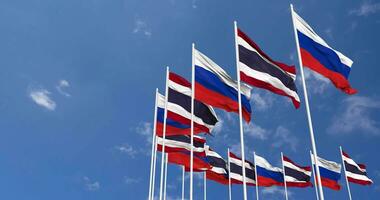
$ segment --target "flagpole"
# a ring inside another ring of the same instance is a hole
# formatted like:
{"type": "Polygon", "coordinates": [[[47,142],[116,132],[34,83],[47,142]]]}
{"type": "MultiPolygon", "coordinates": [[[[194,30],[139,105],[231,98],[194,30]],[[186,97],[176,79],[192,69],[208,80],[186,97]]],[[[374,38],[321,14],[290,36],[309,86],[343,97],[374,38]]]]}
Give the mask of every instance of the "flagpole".
{"type": "Polygon", "coordinates": [[[166,200],[167,194],[166,196],[167,183],[167,179],[168,163],[168,153],[164,153],[166,154],[165,157],[165,172],[164,187],[164,200],[166,200]]]}
{"type": "MultiPolygon", "coordinates": [[[[236,63],[237,74],[238,90],[238,94],[239,114],[240,134],[241,152],[242,159],[242,163],[246,163],[245,162],[245,157],[244,138],[243,127],[242,110],[241,105],[242,107],[241,98],[241,86],[240,79],[239,60],[238,46],[237,37],[237,23],[238,22],[234,21],[235,45],[236,63]]],[[[247,200],[247,195],[246,176],[245,165],[243,164],[242,170],[243,178],[243,192],[244,200],[247,200]]]]}
{"type": "MultiPolygon", "coordinates": [[[[302,79],[304,95],[306,108],[308,121],[309,128],[313,154],[316,166],[316,171],[318,182],[319,183],[321,183],[320,171],[318,166],[317,157],[318,157],[317,152],[314,135],[312,122],[310,110],[309,105],[308,96],[305,79],[304,77],[303,66],[300,52],[300,48],[298,38],[294,21],[294,13],[293,6],[294,5],[290,4],[291,9],[291,13],[293,25],[294,34],[296,42],[298,57],[299,62],[299,66],[301,73],[301,79],[302,79]]],[[[318,184],[319,191],[320,197],[321,200],[324,200],[323,190],[321,184],[318,184]]]]}
{"type": "Polygon", "coordinates": [[[184,196],[185,188],[184,190],[185,178],[185,168],[186,167],[182,166],[182,200],[184,200],[184,196]]]}
{"type": "Polygon", "coordinates": [[[319,200],[318,189],[316,177],[315,170],[313,162],[313,159],[311,151],[310,152],[310,156],[312,163],[312,171],[313,175],[314,183],[315,186],[314,186],[316,194],[316,196],[317,200],[319,200]]]}
{"type": "MultiPolygon", "coordinates": [[[[154,157],[153,170],[152,185],[152,189],[151,200],[155,199],[154,198],[155,188],[155,183],[156,171],[157,155],[157,137],[155,134],[155,138],[154,143],[155,143],[154,150],[154,157]]],[[[156,130],[156,125],[155,123],[154,129],[156,130]]],[[[155,131],[154,131],[155,133],[157,132],[155,131]]]]}
{"type": "Polygon", "coordinates": [[[155,95],[155,100],[154,117],[153,125],[152,142],[151,160],[150,172],[149,195],[148,199],[152,200],[152,195],[154,187],[153,176],[155,176],[154,168],[155,158],[154,153],[155,155],[155,146],[156,130],[157,112],[157,104],[158,88],[156,88],[155,95]]]}
{"type": "Polygon", "coordinates": [[[228,157],[227,155],[228,161],[228,175],[229,191],[229,200],[232,200],[232,196],[231,185],[231,178],[230,163],[230,155],[229,157],[230,151],[228,147],[228,157]]]}
{"type": "Polygon", "coordinates": [[[195,45],[196,44],[192,43],[192,63],[191,76],[192,80],[191,95],[191,144],[190,163],[190,200],[193,200],[193,155],[193,147],[194,125],[194,101],[195,87],[195,83],[194,56],[195,45]]]}
{"type": "Polygon", "coordinates": [[[349,184],[346,172],[345,161],[344,163],[343,154],[342,148],[340,145],[340,151],[342,162],[343,168],[344,170],[346,183],[349,196],[349,199],[352,200],[352,198],[349,184]]]}
{"type": "Polygon", "coordinates": [[[285,169],[284,165],[283,152],[281,152],[282,166],[283,174],[284,184],[285,188],[284,186],[285,192],[285,196],[286,198],[284,199],[288,200],[287,186],[286,179],[285,169]]]}
{"type": "Polygon", "coordinates": [[[207,180],[206,174],[206,170],[204,173],[204,200],[208,199],[207,198],[207,181],[206,178],[207,180]]]}
{"type": "Polygon", "coordinates": [[[258,185],[259,185],[257,172],[256,161],[256,155],[254,151],[254,161],[255,173],[255,177],[256,185],[255,183],[256,187],[256,200],[259,200],[259,195],[258,188],[259,190],[258,185]]]}
{"type": "Polygon", "coordinates": [[[165,160],[164,162],[165,153],[166,127],[167,112],[168,96],[168,87],[169,71],[169,67],[167,67],[166,72],[166,76],[165,95],[165,105],[163,130],[163,139],[162,144],[161,161],[161,165],[160,184],[160,191],[159,200],[163,200],[163,188],[164,170],[164,166],[165,160]]]}

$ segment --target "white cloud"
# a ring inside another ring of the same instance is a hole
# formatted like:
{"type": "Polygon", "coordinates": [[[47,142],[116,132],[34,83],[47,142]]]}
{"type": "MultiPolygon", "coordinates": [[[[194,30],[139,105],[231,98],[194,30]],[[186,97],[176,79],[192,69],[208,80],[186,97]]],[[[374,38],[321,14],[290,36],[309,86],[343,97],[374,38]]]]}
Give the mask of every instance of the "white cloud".
{"type": "Polygon", "coordinates": [[[141,178],[137,178],[125,177],[124,180],[125,183],[128,184],[133,184],[140,183],[141,182],[141,178]]]}
{"type": "Polygon", "coordinates": [[[84,178],[83,176],[83,180],[85,185],[85,189],[89,191],[96,191],[100,189],[100,183],[97,181],[92,181],[89,177],[85,176],[84,178]]]}
{"type": "MultiPolygon", "coordinates": [[[[315,94],[323,94],[326,90],[328,87],[330,83],[330,80],[317,73],[312,71],[307,68],[304,68],[304,74],[306,82],[307,88],[310,91],[315,94]]],[[[301,83],[301,78],[299,80],[301,83]]]]}
{"type": "Polygon", "coordinates": [[[223,124],[224,126],[224,120],[219,117],[218,121],[219,120],[214,127],[212,131],[213,134],[218,135],[221,133],[222,133],[222,132],[224,129],[223,124]]]}
{"type": "MultiPolygon", "coordinates": [[[[261,191],[263,195],[279,195],[283,196],[285,195],[285,191],[283,187],[266,187],[261,190],[261,191]]],[[[288,197],[293,195],[293,193],[288,190],[287,193],[288,191],[288,197]]]]}
{"type": "Polygon", "coordinates": [[[38,105],[43,107],[51,111],[54,111],[56,107],[56,103],[49,97],[50,93],[48,90],[44,89],[31,89],[29,93],[30,98],[38,105]]]}
{"type": "Polygon", "coordinates": [[[254,107],[253,105],[254,110],[263,111],[267,110],[268,108],[272,107],[274,100],[273,94],[270,93],[266,91],[262,91],[254,90],[254,93],[252,93],[251,98],[251,102],[253,102],[254,107]]]}
{"type": "Polygon", "coordinates": [[[139,134],[147,138],[146,139],[151,145],[152,140],[152,136],[153,132],[152,123],[148,122],[142,122],[136,127],[135,131],[139,134]]]}
{"type": "Polygon", "coordinates": [[[131,31],[135,34],[142,34],[147,37],[151,37],[152,35],[152,33],[148,26],[146,22],[141,19],[136,19],[135,21],[135,25],[133,31],[131,31]]]}
{"type": "Polygon", "coordinates": [[[122,144],[124,145],[115,146],[115,149],[119,151],[120,153],[127,154],[129,157],[134,158],[137,153],[138,153],[131,145],[127,144],[122,144]]]}
{"type": "Polygon", "coordinates": [[[248,123],[250,124],[244,124],[243,129],[244,129],[244,133],[251,137],[262,140],[266,140],[268,137],[270,133],[269,131],[253,123],[248,123]]]}
{"type": "Polygon", "coordinates": [[[282,126],[278,126],[275,132],[273,141],[275,141],[272,145],[273,147],[277,147],[278,148],[284,146],[288,146],[291,150],[296,151],[296,148],[298,144],[298,138],[291,134],[291,133],[288,129],[282,126]]]}
{"type": "Polygon", "coordinates": [[[360,6],[359,8],[355,9],[349,11],[349,14],[353,14],[359,16],[367,16],[371,14],[374,14],[380,11],[380,3],[373,3],[369,1],[363,1],[360,6]]]}
{"type": "Polygon", "coordinates": [[[380,100],[375,100],[371,98],[362,96],[351,96],[347,98],[343,101],[344,110],[340,112],[341,114],[335,116],[332,123],[328,129],[328,132],[332,134],[345,134],[350,133],[354,131],[357,131],[361,133],[368,133],[374,135],[379,135],[380,131],[379,122],[371,118],[371,113],[376,110],[377,113],[380,108],[380,100]]]}
{"type": "Polygon", "coordinates": [[[68,97],[72,96],[68,93],[64,91],[64,89],[70,87],[70,85],[68,81],[66,80],[60,80],[57,86],[56,87],[57,91],[62,95],[68,97]]]}

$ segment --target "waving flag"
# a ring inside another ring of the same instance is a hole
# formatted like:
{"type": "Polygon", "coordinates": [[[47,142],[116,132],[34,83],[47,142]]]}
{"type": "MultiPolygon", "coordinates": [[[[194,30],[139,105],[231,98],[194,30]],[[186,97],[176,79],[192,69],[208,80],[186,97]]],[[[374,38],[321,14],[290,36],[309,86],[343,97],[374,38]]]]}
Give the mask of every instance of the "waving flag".
{"type": "Polygon", "coordinates": [[[214,181],[219,183],[227,185],[228,183],[228,173],[227,164],[225,160],[217,153],[207,146],[206,147],[206,154],[207,160],[211,167],[206,173],[206,178],[214,181]]]}
{"type": "MultiPolygon", "coordinates": [[[[243,164],[242,159],[238,157],[234,154],[231,152],[229,153],[230,167],[230,172],[231,182],[237,184],[243,184],[243,174],[242,170],[243,168],[243,164]]],[[[246,160],[244,164],[246,175],[246,181],[247,185],[254,185],[256,184],[255,177],[255,171],[254,164],[246,160]]]]}
{"type": "Polygon", "coordinates": [[[284,167],[285,179],[287,186],[288,187],[305,187],[312,186],[311,181],[310,183],[311,175],[311,168],[310,166],[304,167],[302,167],[298,165],[287,157],[283,155],[283,163],[284,167]]]}
{"type": "Polygon", "coordinates": [[[258,180],[257,182],[259,186],[269,187],[275,185],[280,186],[284,186],[284,182],[282,169],[281,169],[277,167],[273,167],[265,158],[255,155],[254,160],[255,158],[255,163],[256,167],[258,180]]]}
{"type": "Polygon", "coordinates": [[[261,50],[245,33],[238,29],[237,38],[239,57],[239,68],[241,80],[253,86],[262,88],[270,91],[277,94],[289,97],[292,101],[295,107],[299,109],[300,101],[295,83],[296,71],[294,66],[289,66],[285,64],[278,62],[274,61],[261,50]]]}
{"type": "MultiPolygon", "coordinates": [[[[200,101],[215,107],[223,109],[229,112],[239,112],[238,99],[238,89],[237,82],[230,77],[223,69],[210,59],[199,51],[194,49],[195,65],[195,98],[200,101]]],[[[249,122],[251,118],[251,108],[249,100],[251,95],[250,92],[251,88],[243,84],[241,86],[242,95],[241,93],[242,110],[243,116],[246,121],[249,122]]]]}
{"type": "Polygon", "coordinates": [[[299,43],[300,52],[303,65],[331,80],[332,83],[339,89],[348,94],[355,94],[357,91],[351,87],[348,78],[351,68],[353,61],[338,51],[330,47],[296,12],[293,12],[293,22],[297,31],[297,35],[299,43]]]}
{"type": "MultiPolygon", "coordinates": [[[[172,119],[182,124],[191,125],[191,84],[187,80],[176,74],[171,72],[169,75],[169,80],[168,84],[169,88],[168,95],[168,112],[168,118],[172,119]]],[[[212,107],[205,104],[197,100],[194,100],[194,125],[195,133],[202,132],[210,133],[213,128],[218,121],[217,117],[212,107]]]]}
{"type": "MultiPolygon", "coordinates": [[[[191,158],[190,155],[190,151],[184,151],[186,150],[182,151],[168,153],[168,162],[174,164],[180,165],[185,167],[186,171],[190,171],[190,162],[191,158]]],[[[205,155],[195,153],[193,159],[193,170],[196,171],[205,171],[211,168],[210,164],[207,161],[207,157],[206,159],[205,155]]]]}
{"type": "MultiPolygon", "coordinates": [[[[326,160],[319,157],[318,158],[318,164],[321,178],[322,186],[327,187],[334,190],[340,190],[341,187],[338,182],[340,180],[341,176],[341,165],[335,162],[326,160]]],[[[314,158],[312,155],[311,160],[315,166],[313,157],[314,158]]]]}
{"type": "MultiPolygon", "coordinates": [[[[165,139],[165,151],[166,153],[183,151],[191,151],[191,137],[187,135],[174,135],[172,136],[166,136],[165,139]]],[[[206,140],[203,138],[198,136],[194,136],[193,139],[193,150],[195,154],[205,155],[205,144],[206,140]]],[[[156,137],[157,143],[157,149],[158,151],[162,151],[163,138],[158,136],[156,137]]]]}
{"type": "Polygon", "coordinates": [[[345,172],[348,181],[354,183],[362,185],[370,185],[374,182],[367,176],[366,167],[366,166],[362,164],[358,164],[352,159],[351,159],[349,155],[343,151],[342,152],[342,156],[344,163],[346,172],[345,170],[345,172]]]}

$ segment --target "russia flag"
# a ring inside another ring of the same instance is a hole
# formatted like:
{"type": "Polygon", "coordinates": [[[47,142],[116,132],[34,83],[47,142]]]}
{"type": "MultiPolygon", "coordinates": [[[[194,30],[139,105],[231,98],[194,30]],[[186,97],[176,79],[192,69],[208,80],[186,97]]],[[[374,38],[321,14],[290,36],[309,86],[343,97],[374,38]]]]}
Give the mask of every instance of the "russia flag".
{"type": "MultiPolygon", "coordinates": [[[[210,59],[206,56],[197,50],[194,50],[195,66],[195,98],[200,101],[215,107],[226,110],[228,112],[239,112],[238,99],[238,87],[237,82],[232,79],[223,69],[210,59]]],[[[241,95],[242,111],[243,117],[248,123],[251,118],[251,108],[249,100],[250,98],[250,92],[251,88],[245,84],[241,84],[241,95]]]]}
{"type": "MultiPolygon", "coordinates": [[[[338,182],[340,180],[341,176],[341,165],[335,162],[326,160],[319,157],[318,158],[318,162],[319,170],[321,178],[322,186],[327,187],[333,190],[340,190],[341,187],[338,182]]],[[[313,161],[313,165],[314,163],[314,161],[313,157],[312,155],[311,160],[313,161]]],[[[314,169],[315,169],[315,165],[314,165],[314,169]]]]}
{"type": "Polygon", "coordinates": [[[297,13],[293,12],[293,22],[297,31],[297,34],[302,62],[303,65],[331,80],[334,85],[339,89],[348,94],[355,94],[357,91],[350,86],[348,79],[351,68],[353,61],[338,51],[330,47],[297,13]]]}
{"type": "Polygon", "coordinates": [[[257,174],[257,182],[258,186],[270,187],[275,185],[276,186],[284,186],[284,181],[282,169],[281,169],[277,167],[273,167],[265,158],[255,155],[254,160],[255,158],[255,162],[257,174]]]}

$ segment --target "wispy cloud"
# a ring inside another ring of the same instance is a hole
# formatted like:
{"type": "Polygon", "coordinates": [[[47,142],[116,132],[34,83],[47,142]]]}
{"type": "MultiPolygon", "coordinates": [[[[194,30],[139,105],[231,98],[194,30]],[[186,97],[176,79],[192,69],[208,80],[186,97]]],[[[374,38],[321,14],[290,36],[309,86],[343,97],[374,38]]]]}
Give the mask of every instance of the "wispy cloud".
{"type": "MultiPolygon", "coordinates": [[[[285,194],[285,192],[283,188],[277,187],[265,187],[265,189],[264,187],[262,191],[261,189],[261,193],[264,195],[279,195],[284,196],[285,194]]],[[[288,196],[292,196],[294,194],[288,190],[288,196]]]]}
{"type": "Polygon", "coordinates": [[[360,131],[360,133],[368,133],[374,135],[380,135],[380,130],[379,123],[370,116],[375,110],[377,113],[380,108],[380,101],[368,97],[362,96],[351,96],[343,100],[343,107],[338,115],[334,116],[332,123],[328,129],[328,132],[332,134],[345,134],[350,133],[354,131],[360,131]]]}
{"type": "Polygon", "coordinates": [[[244,124],[243,129],[244,129],[244,133],[251,137],[262,140],[266,140],[268,137],[270,133],[268,130],[261,127],[253,123],[248,123],[250,124],[244,124]]]}
{"type": "Polygon", "coordinates": [[[127,184],[136,184],[141,182],[141,178],[136,178],[128,177],[124,177],[124,182],[127,184]]]}
{"type": "Polygon", "coordinates": [[[260,111],[264,111],[272,107],[274,100],[273,94],[268,93],[270,92],[264,91],[255,90],[253,94],[252,92],[251,99],[251,101],[253,104],[254,109],[260,111]]]}
{"type": "Polygon", "coordinates": [[[85,185],[85,189],[89,191],[96,191],[100,189],[100,183],[97,181],[92,181],[89,177],[85,176],[84,175],[83,180],[85,185]]]}
{"type": "Polygon", "coordinates": [[[152,140],[152,136],[153,132],[152,127],[152,123],[148,122],[142,122],[136,127],[135,131],[139,134],[145,137],[147,141],[151,144],[152,140]]]}
{"type": "Polygon", "coordinates": [[[42,88],[38,89],[30,89],[29,94],[29,96],[36,104],[45,108],[48,110],[53,111],[56,109],[56,105],[55,101],[52,100],[50,96],[51,93],[47,90],[42,88]]]}
{"type": "Polygon", "coordinates": [[[115,146],[114,148],[121,153],[125,154],[132,158],[136,157],[135,156],[138,152],[138,151],[134,149],[131,145],[127,144],[123,144],[121,145],[115,146]]]}
{"type": "Polygon", "coordinates": [[[273,137],[274,137],[272,145],[273,147],[277,147],[288,146],[291,150],[296,151],[296,148],[298,144],[298,139],[292,134],[291,134],[290,130],[282,126],[278,126],[276,130],[273,137]]]}
{"type": "Polygon", "coordinates": [[[135,24],[132,32],[135,34],[142,34],[147,37],[148,37],[148,38],[152,36],[152,33],[150,29],[145,21],[141,19],[136,19],[135,22],[135,24]]]}
{"type": "Polygon", "coordinates": [[[349,14],[351,14],[359,16],[367,16],[373,14],[374,14],[380,11],[380,3],[376,2],[377,3],[373,3],[370,1],[362,1],[362,2],[359,7],[360,8],[353,9],[349,11],[349,14]]]}
{"type": "Polygon", "coordinates": [[[60,80],[57,86],[56,87],[57,91],[62,95],[68,97],[72,96],[71,95],[63,90],[65,90],[65,89],[70,87],[70,85],[68,81],[66,80],[60,80]]]}
{"type": "MultiPolygon", "coordinates": [[[[323,94],[327,89],[331,81],[321,75],[308,69],[309,68],[304,68],[304,72],[305,78],[307,81],[306,85],[309,87],[307,87],[312,93],[317,94],[323,94]]],[[[300,81],[301,83],[301,79],[297,79],[300,81]]]]}

